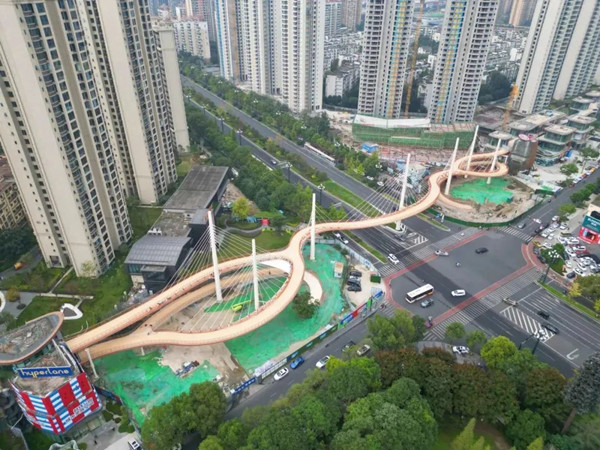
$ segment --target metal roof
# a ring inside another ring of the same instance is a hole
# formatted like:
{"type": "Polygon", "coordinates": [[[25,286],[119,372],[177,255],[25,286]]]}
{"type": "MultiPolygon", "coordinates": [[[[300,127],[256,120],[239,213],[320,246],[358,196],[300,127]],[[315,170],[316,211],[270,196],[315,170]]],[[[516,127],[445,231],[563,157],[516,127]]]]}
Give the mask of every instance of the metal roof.
{"type": "Polygon", "coordinates": [[[160,236],[146,235],[134,243],[125,261],[126,264],[155,265],[160,265],[175,266],[185,246],[191,239],[187,237],[180,237],[160,236]]]}
{"type": "Polygon", "coordinates": [[[226,177],[229,167],[207,166],[194,166],[187,175],[182,183],[177,190],[164,205],[163,210],[168,211],[186,212],[193,213],[199,209],[208,208],[213,198],[226,177]]]}

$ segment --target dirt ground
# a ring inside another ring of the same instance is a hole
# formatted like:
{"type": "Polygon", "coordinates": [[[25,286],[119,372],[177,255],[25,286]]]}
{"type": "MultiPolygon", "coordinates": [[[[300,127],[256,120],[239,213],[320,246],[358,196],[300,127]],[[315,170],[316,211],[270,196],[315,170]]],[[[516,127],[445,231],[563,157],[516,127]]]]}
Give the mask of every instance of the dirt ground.
{"type": "Polygon", "coordinates": [[[349,292],[347,289],[348,286],[345,286],[343,291],[344,295],[349,302],[353,305],[352,308],[353,309],[360,305],[364,303],[369,299],[371,295],[371,291],[372,287],[377,287],[384,291],[383,283],[373,283],[370,281],[371,271],[366,267],[362,265],[356,265],[353,270],[358,270],[362,272],[361,285],[362,289],[361,292],[349,292]]]}
{"type": "MultiPolygon", "coordinates": [[[[239,198],[244,197],[243,193],[232,183],[228,183],[227,187],[221,201],[224,205],[230,202],[235,202],[239,198]]],[[[250,211],[259,211],[253,201],[248,200],[250,205],[250,211]]]]}
{"type": "MultiPolygon", "coordinates": [[[[465,210],[453,209],[441,203],[438,204],[436,208],[451,217],[467,221],[480,222],[484,216],[487,222],[503,222],[518,216],[531,208],[535,205],[534,193],[526,185],[515,178],[511,177],[510,182],[507,187],[513,194],[513,201],[509,203],[499,204],[488,203],[480,204],[470,201],[465,201],[453,198],[453,200],[471,205],[473,209],[465,210]]],[[[469,181],[469,179],[459,178],[453,180],[452,186],[456,186],[469,181]]]]}

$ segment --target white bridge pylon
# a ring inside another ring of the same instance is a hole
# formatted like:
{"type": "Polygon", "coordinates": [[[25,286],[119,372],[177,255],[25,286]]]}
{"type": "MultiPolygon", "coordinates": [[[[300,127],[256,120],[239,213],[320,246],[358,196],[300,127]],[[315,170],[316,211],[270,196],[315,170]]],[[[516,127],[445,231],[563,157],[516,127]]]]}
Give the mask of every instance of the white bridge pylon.
{"type": "MultiPolygon", "coordinates": [[[[405,198],[408,181],[409,166],[411,154],[408,154],[406,160],[404,171],[403,181],[400,198],[399,204],[398,211],[400,211],[404,208],[405,198]]],[[[399,231],[402,229],[402,220],[396,222],[396,230],[399,231]]]]}

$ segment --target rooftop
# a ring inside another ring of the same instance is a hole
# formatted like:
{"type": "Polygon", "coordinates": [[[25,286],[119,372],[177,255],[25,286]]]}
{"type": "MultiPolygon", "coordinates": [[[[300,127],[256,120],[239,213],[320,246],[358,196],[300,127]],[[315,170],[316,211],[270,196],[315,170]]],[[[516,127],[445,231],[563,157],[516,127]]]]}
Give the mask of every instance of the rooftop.
{"type": "Polygon", "coordinates": [[[189,229],[188,225],[191,219],[187,215],[176,212],[171,212],[163,211],[160,217],[153,225],[148,234],[155,235],[177,237],[188,237],[189,229]]]}
{"type": "Polygon", "coordinates": [[[499,130],[493,132],[489,134],[489,137],[498,139],[503,140],[511,140],[515,138],[516,137],[509,133],[504,131],[499,130]]]}
{"type": "Polygon", "coordinates": [[[65,383],[71,378],[79,373],[79,369],[68,360],[63,353],[62,348],[56,346],[53,350],[29,361],[21,367],[30,368],[69,367],[73,373],[65,376],[56,375],[49,377],[40,377],[22,378],[18,375],[14,377],[12,381],[20,390],[24,390],[37,395],[45,395],[57,389],[65,383]]]}
{"type": "Polygon", "coordinates": [[[191,239],[187,237],[175,237],[163,236],[145,235],[134,243],[125,261],[125,264],[154,265],[161,266],[175,266],[185,246],[191,239]]]}
{"type": "Polygon", "coordinates": [[[578,123],[586,125],[588,125],[596,121],[595,117],[591,116],[576,114],[575,115],[569,116],[568,119],[569,121],[578,123]]]}
{"type": "Polygon", "coordinates": [[[386,119],[356,114],[354,123],[356,124],[373,127],[390,129],[397,128],[428,128],[431,126],[431,122],[428,118],[405,119],[386,119]]]}
{"type": "Polygon", "coordinates": [[[545,131],[551,133],[559,135],[562,135],[566,136],[572,134],[578,130],[575,129],[567,126],[554,124],[545,128],[545,131]]]}
{"type": "Polygon", "coordinates": [[[45,346],[58,332],[63,321],[63,315],[59,312],[53,312],[37,318],[14,330],[12,330],[0,335],[0,365],[10,365],[18,363],[25,360],[33,355],[45,346]]]}
{"type": "Polygon", "coordinates": [[[534,114],[526,117],[520,120],[510,123],[509,126],[511,129],[515,129],[519,131],[530,131],[536,128],[561,119],[565,117],[564,113],[553,111],[549,111],[545,114],[534,114]]]}
{"type": "Polygon", "coordinates": [[[572,100],[572,102],[574,102],[588,104],[590,104],[594,102],[594,100],[590,98],[581,97],[577,97],[572,100]]]}
{"type": "Polygon", "coordinates": [[[194,166],[185,178],[183,182],[163,207],[165,211],[194,213],[198,209],[208,208],[212,200],[226,177],[229,170],[229,167],[207,166],[194,166]]]}
{"type": "MultiPolygon", "coordinates": [[[[477,111],[474,121],[478,124],[485,130],[496,130],[502,128],[504,121],[504,117],[506,113],[506,109],[504,107],[494,106],[486,106],[477,111]]],[[[525,116],[517,111],[511,110],[509,113],[509,122],[513,122],[521,119],[525,116]]]]}
{"type": "Polygon", "coordinates": [[[600,97],[600,90],[592,90],[594,91],[590,91],[585,94],[586,96],[596,98],[596,97],[600,97]]]}

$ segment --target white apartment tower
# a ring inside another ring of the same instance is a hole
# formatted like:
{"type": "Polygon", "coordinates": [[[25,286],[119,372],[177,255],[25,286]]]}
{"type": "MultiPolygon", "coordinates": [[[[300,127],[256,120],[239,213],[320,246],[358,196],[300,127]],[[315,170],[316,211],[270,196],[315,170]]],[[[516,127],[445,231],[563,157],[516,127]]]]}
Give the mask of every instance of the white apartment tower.
{"type": "Polygon", "coordinates": [[[545,109],[553,99],[561,100],[585,92],[594,83],[594,77],[600,63],[600,0],[539,0],[536,7],[526,46],[517,77],[517,85],[520,91],[517,101],[518,110],[528,114],[545,109]]]}
{"type": "Polygon", "coordinates": [[[303,111],[312,112],[320,111],[322,107],[323,79],[325,0],[281,0],[281,18],[282,54],[281,58],[282,78],[281,94],[283,102],[294,112],[298,113],[303,111]]]}
{"type": "Polygon", "coordinates": [[[356,30],[362,19],[362,0],[342,0],[342,24],[352,31],[356,30]]]}
{"type": "MultiPolygon", "coordinates": [[[[167,91],[170,93],[169,98],[175,141],[177,145],[178,152],[188,152],[190,145],[183,95],[176,93],[182,93],[182,87],[177,54],[178,50],[176,43],[176,37],[172,23],[153,22],[153,29],[156,36],[156,40],[158,49],[162,58],[164,70],[163,78],[167,86],[167,91]]],[[[206,31],[204,36],[208,37],[206,31]]],[[[195,23],[206,23],[202,22],[192,22],[195,23]]]]}
{"type": "Polygon", "coordinates": [[[409,54],[409,47],[414,9],[414,3],[410,0],[368,0],[366,6],[365,25],[363,39],[363,49],[361,57],[360,78],[358,113],[392,119],[401,117],[402,111],[402,98],[409,54]]]}
{"type": "Polygon", "coordinates": [[[176,146],[168,92],[164,78],[164,68],[151,27],[147,1],[104,0],[100,3],[69,0],[45,1],[6,0],[0,3],[0,112],[4,117],[0,125],[0,144],[6,153],[27,213],[45,260],[50,266],[61,267],[73,265],[78,275],[95,275],[103,272],[114,258],[114,250],[131,238],[132,233],[125,202],[126,196],[135,195],[144,203],[156,203],[176,178],[174,156],[176,146]]]}
{"type": "Polygon", "coordinates": [[[293,112],[310,111],[320,111],[322,103],[325,12],[325,0],[250,0],[244,1],[216,0],[216,18],[217,42],[221,66],[221,75],[229,81],[247,83],[252,91],[262,94],[277,95],[293,112]]]}
{"type": "Polygon", "coordinates": [[[178,51],[183,51],[202,58],[208,61],[211,56],[207,22],[203,22],[195,20],[189,20],[185,21],[177,21],[173,22],[173,27],[175,35],[176,46],[178,51]]]}
{"type": "Polygon", "coordinates": [[[428,112],[429,118],[436,123],[468,122],[473,120],[490,43],[494,28],[498,5],[498,0],[448,0],[446,7],[439,48],[436,60],[431,101],[428,112]]]}
{"type": "Polygon", "coordinates": [[[325,36],[330,37],[334,36],[339,33],[339,29],[341,28],[342,24],[342,0],[326,0],[325,7],[325,36]]]}

